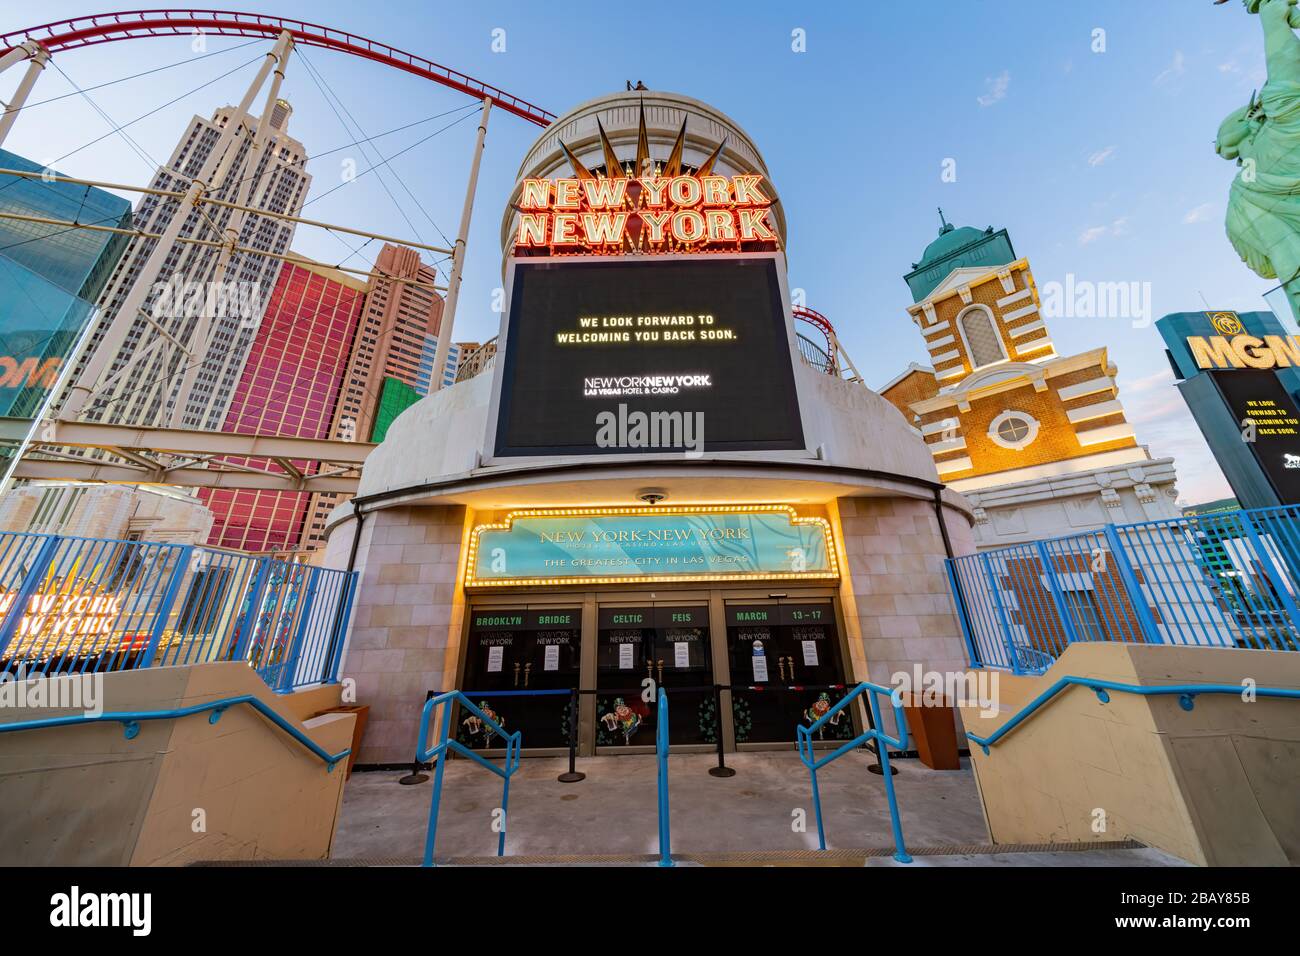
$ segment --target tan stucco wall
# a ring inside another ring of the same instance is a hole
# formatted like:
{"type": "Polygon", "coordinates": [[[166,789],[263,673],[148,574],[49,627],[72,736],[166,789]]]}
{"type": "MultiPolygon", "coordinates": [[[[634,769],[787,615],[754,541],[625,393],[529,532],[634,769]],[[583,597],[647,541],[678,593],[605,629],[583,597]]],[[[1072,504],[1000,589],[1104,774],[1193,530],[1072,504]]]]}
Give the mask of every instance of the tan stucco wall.
{"type": "MultiPolygon", "coordinates": [[[[1091,689],[1075,687],[1064,692],[985,754],[972,743],[973,764],[994,842],[1090,841],[1135,838],[1199,865],[1300,865],[1300,701],[1259,699],[1247,703],[1238,695],[1199,695],[1191,712],[1183,711],[1176,696],[1146,698],[1114,691],[1103,705],[1091,689]],[[1093,829],[1101,811],[1106,829],[1093,829]]],[[[999,714],[985,719],[972,707],[961,708],[966,730],[986,737],[1035,696],[1064,675],[1090,677],[1142,685],[1217,683],[1239,686],[1248,678],[1260,686],[1300,688],[1300,656],[1293,653],[1162,645],[1072,644],[1048,673],[1039,678],[1001,678],[999,714]]]]}
{"type": "MultiPolygon", "coordinates": [[[[230,707],[214,726],[205,713],[178,719],[141,722],[138,737],[126,740],[121,723],[109,722],[0,734],[0,803],[8,809],[0,817],[0,865],[160,865],[224,859],[315,859],[327,857],[341,803],[344,774],[342,764],[329,774],[321,761],[249,707],[230,707]],[[195,832],[196,809],[203,811],[205,832],[195,832]]],[[[297,712],[337,703],[337,691],[309,692],[311,699],[274,695],[247,665],[231,662],[105,674],[101,697],[105,712],[170,709],[230,696],[255,695],[299,726],[331,754],[350,746],[354,718],[346,714],[310,721],[304,728],[297,712]]],[[[58,716],[68,711],[0,708],[0,723],[58,716]]]]}

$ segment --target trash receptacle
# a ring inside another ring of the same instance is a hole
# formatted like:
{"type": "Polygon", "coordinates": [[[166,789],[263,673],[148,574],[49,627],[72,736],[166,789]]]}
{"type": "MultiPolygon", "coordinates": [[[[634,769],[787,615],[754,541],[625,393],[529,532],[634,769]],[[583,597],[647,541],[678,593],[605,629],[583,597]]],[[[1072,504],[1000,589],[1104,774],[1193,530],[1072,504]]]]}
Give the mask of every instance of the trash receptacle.
{"type": "Polygon", "coordinates": [[[909,733],[922,763],[934,770],[960,770],[956,729],[952,701],[933,695],[914,694],[901,696],[909,733]]]}

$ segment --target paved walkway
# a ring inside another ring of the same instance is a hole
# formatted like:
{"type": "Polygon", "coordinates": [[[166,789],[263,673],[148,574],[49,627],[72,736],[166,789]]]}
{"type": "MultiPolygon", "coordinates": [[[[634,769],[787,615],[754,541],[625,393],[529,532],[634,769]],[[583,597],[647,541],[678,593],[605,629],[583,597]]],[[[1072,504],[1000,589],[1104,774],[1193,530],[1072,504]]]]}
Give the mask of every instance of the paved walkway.
{"type": "MultiPolygon", "coordinates": [[[[588,778],[572,785],[556,782],[567,761],[547,758],[525,759],[512,780],[506,854],[515,857],[607,856],[609,863],[657,853],[656,780],[653,756],[616,756],[581,759],[577,766],[588,778]]],[[[669,762],[673,855],[717,855],[717,862],[776,862],[754,858],[755,851],[795,853],[787,862],[803,865],[799,852],[817,849],[816,831],[808,775],[794,752],[733,754],[726,761],[738,771],[733,778],[715,778],[706,773],[716,760],[712,755],[673,755],[669,762]]],[[[916,855],[923,865],[1163,865],[1180,862],[1151,850],[1118,849],[1071,853],[971,854],[972,847],[989,843],[970,767],[951,772],[933,772],[916,760],[901,760],[895,781],[908,850],[949,850],[948,855],[916,855]]],[[[347,783],[341,819],[332,854],[333,861],[411,860],[422,855],[432,784],[398,785],[399,772],[358,772],[347,783]]],[[[893,846],[882,778],[867,771],[872,758],[855,752],[819,773],[828,848],[846,851],[893,846]]],[[[497,836],[491,825],[502,794],[500,779],[465,760],[455,760],[446,771],[437,842],[438,859],[488,857],[495,853],[497,836]]],[[[862,854],[842,855],[837,863],[862,866],[862,854]]],[[[893,865],[888,857],[866,859],[867,865],[893,865]]]]}
{"type": "MultiPolygon", "coordinates": [[[[568,785],[555,781],[568,762],[558,758],[525,758],[512,780],[506,850],[510,856],[657,853],[656,762],[651,755],[584,758],[577,766],[588,778],[568,785]]],[[[669,757],[670,802],[674,851],[700,853],[816,849],[816,830],[808,773],[793,752],[730,754],[726,762],[738,772],[731,778],[714,778],[707,773],[717,758],[704,753],[669,757]],[[804,833],[795,830],[796,810],[806,826],[804,833]]],[[[334,858],[419,856],[423,849],[432,782],[407,787],[395,783],[402,773],[354,773],[345,790],[342,817],[333,852],[334,858]]],[[[895,778],[906,838],[917,845],[967,844],[988,842],[971,771],[935,772],[914,760],[905,760],[895,778]]],[[[852,753],[819,773],[828,847],[872,847],[892,844],[882,778],[868,772],[869,757],[852,753]]],[[[496,852],[491,816],[500,803],[501,779],[465,760],[454,760],[446,771],[437,845],[438,856],[483,856],[496,852]]]]}

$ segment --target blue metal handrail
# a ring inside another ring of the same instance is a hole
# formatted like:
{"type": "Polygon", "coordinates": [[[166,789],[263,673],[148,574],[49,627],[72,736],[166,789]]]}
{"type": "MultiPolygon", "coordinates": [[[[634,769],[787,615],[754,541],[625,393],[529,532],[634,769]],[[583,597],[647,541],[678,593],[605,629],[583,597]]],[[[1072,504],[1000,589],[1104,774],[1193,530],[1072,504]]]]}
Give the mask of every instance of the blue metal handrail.
{"type": "Polygon", "coordinates": [[[669,809],[668,766],[669,745],[668,706],[667,693],[660,687],[658,692],[656,739],[658,798],[658,819],[660,856],[659,867],[670,867],[674,865],[671,855],[671,843],[669,809]]]}
{"type": "MultiPolygon", "coordinates": [[[[1066,676],[1058,680],[986,738],[968,732],[966,736],[981,747],[984,754],[1039,710],[1070,686],[1083,686],[1092,689],[1102,704],[1109,703],[1109,692],[1114,691],[1144,696],[1179,696],[1179,704],[1186,712],[1194,709],[1195,697],[1202,694],[1214,694],[1240,696],[1248,690],[1241,685],[1225,684],[1193,684],[1142,686],[1084,677],[1066,676]]],[[[1300,699],[1300,689],[1260,687],[1249,690],[1254,696],[1290,699],[1300,699]]]]}
{"type": "Polygon", "coordinates": [[[497,853],[498,858],[504,855],[510,777],[517,771],[520,762],[521,732],[517,731],[508,735],[503,727],[470,701],[462,692],[453,690],[428,699],[422,711],[417,748],[417,762],[424,763],[436,758],[435,780],[432,794],[423,865],[427,867],[433,866],[437,824],[447,751],[454,751],[474,761],[503,779],[502,814],[497,853]],[[453,704],[461,704],[507,742],[504,765],[499,767],[482,757],[451,737],[451,722],[453,714],[453,704]],[[425,748],[433,709],[446,703],[440,742],[432,748],[425,748]]]}
{"type": "Polygon", "coordinates": [[[817,771],[847,753],[873,740],[881,764],[896,851],[893,858],[901,863],[912,863],[912,857],[906,852],[888,753],[889,745],[900,751],[906,750],[908,738],[906,720],[898,690],[870,682],[862,682],[811,725],[797,727],[797,744],[800,758],[810,774],[820,850],[825,850],[826,846],[819,790],[817,779],[817,771]],[[866,693],[874,726],[819,760],[814,758],[812,735],[819,730],[834,716],[866,693]],[[877,698],[881,694],[889,696],[893,708],[898,730],[898,738],[890,737],[881,730],[881,716],[877,698]]]}
{"type": "Polygon", "coordinates": [[[120,722],[123,726],[126,739],[134,739],[139,733],[141,721],[175,719],[210,711],[209,724],[216,724],[226,709],[243,703],[252,707],[324,762],[329,773],[341,761],[351,755],[350,747],[335,754],[330,754],[257,697],[250,695],[241,695],[181,708],[146,711],[109,712],[98,714],[72,714],[34,720],[0,724],[0,733],[100,722],[120,722]]]}

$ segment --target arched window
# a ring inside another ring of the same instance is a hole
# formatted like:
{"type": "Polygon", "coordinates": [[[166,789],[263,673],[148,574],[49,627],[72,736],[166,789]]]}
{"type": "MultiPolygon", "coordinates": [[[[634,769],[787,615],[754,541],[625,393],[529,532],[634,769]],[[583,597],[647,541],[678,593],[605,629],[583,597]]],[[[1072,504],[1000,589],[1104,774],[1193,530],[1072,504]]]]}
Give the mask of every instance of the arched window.
{"type": "Polygon", "coordinates": [[[971,305],[958,318],[958,323],[973,368],[977,368],[1001,361],[1007,358],[993,319],[992,313],[983,305],[971,305]]]}

